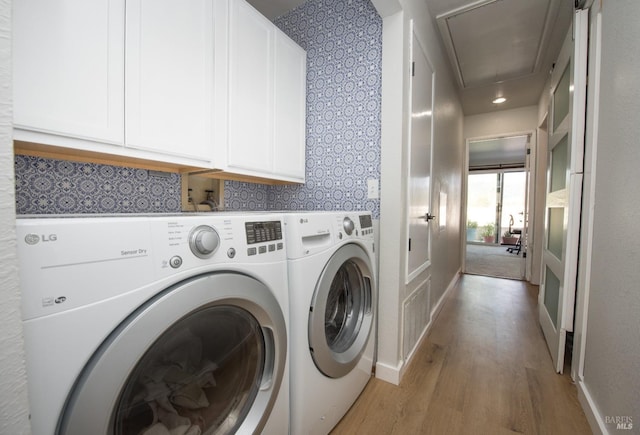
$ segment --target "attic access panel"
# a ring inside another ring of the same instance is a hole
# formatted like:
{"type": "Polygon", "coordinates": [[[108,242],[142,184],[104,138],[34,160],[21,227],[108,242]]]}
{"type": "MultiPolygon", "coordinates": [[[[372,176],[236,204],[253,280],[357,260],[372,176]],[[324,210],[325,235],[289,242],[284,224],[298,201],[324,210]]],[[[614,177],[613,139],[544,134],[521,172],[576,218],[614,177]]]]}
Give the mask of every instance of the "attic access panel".
{"type": "Polygon", "coordinates": [[[446,47],[461,86],[467,88],[485,85],[531,75],[538,71],[546,42],[550,19],[551,0],[484,0],[467,5],[450,12],[438,16],[437,20],[446,47]]]}

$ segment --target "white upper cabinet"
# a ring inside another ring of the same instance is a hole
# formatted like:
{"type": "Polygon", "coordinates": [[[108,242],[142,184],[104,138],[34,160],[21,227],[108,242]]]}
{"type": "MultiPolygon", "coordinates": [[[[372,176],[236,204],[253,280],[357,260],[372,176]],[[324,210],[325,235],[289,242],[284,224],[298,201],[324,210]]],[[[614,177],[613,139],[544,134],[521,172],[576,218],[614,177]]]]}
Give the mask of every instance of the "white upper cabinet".
{"type": "Polygon", "coordinates": [[[122,145],[124,138],[124,0],[21,0],[13,2],[14,124],[16,128],[122,145]]]}
{"type": "Polygon", "coordinates": [[[229,60],[229,118],[228,161],[229,171],[238,170],[243,173],[286,181],[303,182],[305,177],[306,65],[306,52],[246,2],[233,0],[230,7],[229,60]]]}
{"type": "Polygon", "coordinates": [[[97,160],[158,162],[190,168],[213,169],[240,176],[303,183],[305,172],[305,127],[306,53],[244,0],[20,0],[14,3],[14,139],[21,142],[57,146],[53,155],[96,156],[97,160]]]}
{"type": "Polygon", "coordinates": [[[214,101],[214,13],[212,0],[126,0],[126,109],[125,140],[128,147],[210,161],[214,142],[213,133],[215,126],[214,101]]]}
{"type": "Polygon", "coordinates": [[[306,109],[306,52],[286,35],[278,30],[275,36],[275,83],[274,96],[275,100],[274,113],[274,172],[303,181],[305,177],[306,109]]]}
{"type": "Polygon", "coordinates": [[[245,1],[230,0],[229,65],[229,120],[228,163],[229,167],[264,172],[272,172],[273,158],[271,147],[273,132],[273,116],[272,109],[273,103],[272,86],[274,69],[273,58],[273,42],[275,26],[245,1]]]}

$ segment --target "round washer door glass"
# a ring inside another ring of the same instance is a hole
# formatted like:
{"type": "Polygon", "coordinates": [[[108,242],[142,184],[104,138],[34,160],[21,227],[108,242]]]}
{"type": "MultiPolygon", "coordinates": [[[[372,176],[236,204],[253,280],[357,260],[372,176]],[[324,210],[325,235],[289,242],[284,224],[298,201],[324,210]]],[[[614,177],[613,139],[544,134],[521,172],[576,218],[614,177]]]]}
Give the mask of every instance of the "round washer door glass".
{"type": "Polygon", "coordinates": [[[229,273],[212,273],[192,278],[168,288],[138,308],[113,331],[87,363],[65,405],[57,433],[67,435],[104,434],[198,434],[259,433],[269,418],[284,379],[287,345],[286,325],[283,312],[276,298],[264,284],[248,276],[229,273]]]}
{"type": "Polygon", "coordinates": [[[318,369],[328,377],[337,378],[344,376],[354,368],[365,349],[373,325],[372,300],[372,269],[368,255],[358,244],[348,244],[341,247],[331,258],[325,267],[316,288],[310,309],[309,326],[309,338],[311,354],[318,369]]]}
{"type": "Polygon", "coordinates": [[[145,354],[125,383],[126,387],[118,403],[115,416],[115,434],[137,434],[170,432],[179,429],[186,433],[234,433],[245,418],[256,396],[264,367],[265,349],[263,334],[257,321],[248,311],[232,306],[222,305],[203,309],[181,320],[164,333],[145,354]]]}

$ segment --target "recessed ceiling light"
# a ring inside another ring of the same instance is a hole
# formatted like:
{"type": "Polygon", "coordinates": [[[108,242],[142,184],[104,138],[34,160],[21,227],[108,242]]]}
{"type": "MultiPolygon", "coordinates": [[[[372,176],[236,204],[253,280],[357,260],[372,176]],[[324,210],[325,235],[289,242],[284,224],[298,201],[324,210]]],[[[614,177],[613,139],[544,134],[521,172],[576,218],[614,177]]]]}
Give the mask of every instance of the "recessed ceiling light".
{"type": "Polygon", "coordinates": [[[503,97],[499,97],[491,101],[495,104],[500,104],[505,102],[506,100],[507,99],[503,97]]]}

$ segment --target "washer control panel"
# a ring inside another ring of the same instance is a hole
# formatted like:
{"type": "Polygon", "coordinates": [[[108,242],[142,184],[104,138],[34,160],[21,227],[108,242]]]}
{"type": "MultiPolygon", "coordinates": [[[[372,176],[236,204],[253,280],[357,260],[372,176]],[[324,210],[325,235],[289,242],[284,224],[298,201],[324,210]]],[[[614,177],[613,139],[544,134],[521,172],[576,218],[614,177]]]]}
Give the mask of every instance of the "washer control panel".
{"type": "Polygon", "coordinates": [[[269,221],[245,222],[245,232],[247,245],[258,245],[256,246],[248,246],[246,255],[251,256],[282,250],[284,247],[282,232],[282,223],[279,221],[269,221]]]}
{"type": "Polygon", "coordinates": [[[29,295],[23,302],[23,320],[68,310],[120,295],[162,279],[183,274],[188,271],[209,270],[213,266],[235,270],[248,270],[253,264],[286,262],[285,238],[282,232],[282,219],[273,214],[193,213],[195,214],[163,215],[36,217],[24,217],[17,220],[18,253],[21,259],[20,275],[24,293],[29,295]],[[87,291],[87,283],[91,283],[92,291],[87,291]]]}

